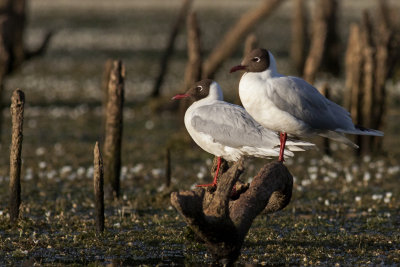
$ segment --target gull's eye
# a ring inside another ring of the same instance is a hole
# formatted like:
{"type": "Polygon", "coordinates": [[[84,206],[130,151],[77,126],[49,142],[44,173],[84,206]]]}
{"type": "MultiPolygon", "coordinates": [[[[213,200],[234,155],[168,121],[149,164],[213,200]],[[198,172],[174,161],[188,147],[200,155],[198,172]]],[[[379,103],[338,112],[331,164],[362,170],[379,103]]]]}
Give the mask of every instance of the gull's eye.
{"type": "Polygon", "coordinates": [[[260,58],[259,57],[255,57],[251,60],[254,62],[260,62],[260,58]]]}
{"type": "Polygon", "coordinates": [[[202,86],[198,86],[195,88],[199,91],[202,91],[203,89],[203,87],[202,86]]]}

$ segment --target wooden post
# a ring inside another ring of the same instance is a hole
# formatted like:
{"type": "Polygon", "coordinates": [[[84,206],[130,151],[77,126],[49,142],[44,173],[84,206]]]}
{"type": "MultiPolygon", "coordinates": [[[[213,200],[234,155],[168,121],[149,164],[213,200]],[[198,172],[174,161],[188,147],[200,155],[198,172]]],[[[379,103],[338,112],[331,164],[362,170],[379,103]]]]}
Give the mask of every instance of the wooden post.
{"type": "Polygon", "coordinates": [[[239,45],[242,38],[262,19],[270,15],[284,0],[264,0],[261,5],[249,11],[244,13],[236,23],[224,36],[218,44],[217,44],[204,63],[202,77],[205,78],[212,78],[225,59],[229,57],[239,45]]]}
{"type": "MultiPolygon", "coordinates": [[[[400,58],[400,35],[397,29],[397,37],[394,29],[396,24],[392,19],[398,19],[398,15],[397,10],[391,14],[391,9],[386,0],[379,0],[377,22],[377,26],[375,35],[376,45],[375,63],[376,71],[375,75],[376,79],[374,85],[374,95],[375,107],[371,127],[378,129],[382,129],[386,112],[386,108],[387,104],[386,99],[386,88],[385,84],[388,78],[390,78],[393,74],[393,70],[396,63],[400,58]]],[[[382,138],[372,138],[371,143],[373,151],[379,151],[382,147],[382,138]]]]}
{"type": "Polygon", "coordinates": [[[309,41],[307,31],[307,16],[306,11],[305,0],[295,0],[292,20],[291,45],[290,54],[292,62],[293,62],[299,75],[303,74],[304,65],[306,56],[305,55],[306,51],[306,47],[309,41]]]}
{"type": "Polygon", "coordinates": [[[305,63],[303,76],[305,80],[312,84],[314,83],[317,71],[321,65],[323,57],[325,46],[327,31],[327,25],[323,10],[323,0],[318,0],[316,6],[314,13],[311,43],[308,55],[305,63]]]}
{"type": "Polygon", "coordinates": [[[24,34],[26,23],[26,0],[0,0],[0,137],[1,135],[2,125],[3,95],[4,81],[7,75],[18,69],[23,62],[34,57],[44,53],[49,44],[52,32],[47,33],[39,48],[33,51],[28,50],[24,45],[24,34]]]}
{"type": "MultiPolygon", "coordinates": [[[[191,12],[187,18],[187,48],[188,60],[185,71],[184,82],[183,89],[180,91],[184,92],[190,88],[195,82],[201,80],[202,64],[201,40],[200,31],[197,20],[196,12],[191,12]]],[[[179,110],[182,118],[191,102],[191,99],[183,99],[179,104],[179,110]]]]}
{"type": "Polygon", "coordinates": [[[359,120],[358,118],[360,113],[358,109],[359,105],[358,103],[360,99],[361,95],[361,90],[360,85],[362,74],[361,72],[363,61],[361,53],[362,49],[362,46],[360,41],[361,37],[361,30],[358,24],[351,24],[347,48],[345,58],[345,69],[346,77],[345,86],[347,89],[345,96],[345,107],[349,110],[352,115],[352,117],[355,122],[359,120]]]}
{"type": "MultiPolygon", "coordinates": [[[[355,124],[362,125],[368,127],[364,124],[365,120],[365,115],[366,109],[364,108],[366,92],[364,84],[367,80],[365,76],[365,71],[368,71],[370,75],[372,71],[367,68],[365,62],[365,54],[366,43],[369,38],[367,32],[370,28],[366,23],[368,21],[366,13],[364,16],[364,20],[363,28],[355,24],[351,25],[349,39],[346,54],[346,87],[348,91],[346,94],[346,106],[350,112],[353,120],[355,124]]],[[[364,137],[360,136],[355,137],[359,149],[354,152],[359,156],[363,153],[365,141],[363,142],[364,137]]]]}
{"type": "Polygon", "coordinates": [[[172,28],[171,34],[170,34],[167,47],[166,48],[161,59],[159,72],[151,95],[154,99],[160,95],[160,91],[164,78],[166,72],[168,67],[169,60],[173,52],[176,38],[179,32],[184,20],[186,17],[191,5],[192,0],[183,0],[182,5],[176,20],[172,28]]]}
{"type": "Polygon", "coordinates": [[[187,18],[187,44],[188,62],[186,67],[184,85],[184,89],[185,91],[190,88],[193,84],[201,79],[202,54],[201,49],[201,40],[200,31],[197,20],[196,12],[191,12],[187,18]]]}
{"type": "MultiPolygon", "coordinates": [[[[361,80],[362,88],[362,92],[361,96],[362,98],[360,110],[362,115],[358,124],[362,125],[366,127],[372,127],[372,121],[374,116],[375,102],[375,98],[380,97],[374,94],[374,82],[376,79],[375,74],[376,70],[375,61],[375,49],[374,44],[372,38],[372,23],[368,13],[364,11],[363,18],[362,32],[361,36],[362,48],[363,68],[361,73],[363,74],[362,81],[361,80]]],[[[372,136],[359,136],[358,139],[359,139],[358,143],[360,147],[359,152],[364,154],[368,154],[372,152],[372,136]]]]}
{"type": "MultiPolygon", "coordinates": [[[[327,60],[328,54],[336,54],[336,58],[333,60],[338,60],[337,36],[335,27],[336,19],[336,14],[337,4],[336,0],[317,0],[314,14],[311,43],[309,52],[305,63],[304,72],[304,79],[310,83],[314,83],[317,71],[322,65],[324,59],[327,60]]],[[[333,56],[328,56],[332,61],[333,56]]]]}
{"type": "Polygon", "coordinates": [[[96,142],[94,150],[94,191],[95,211],[96,232],[100,233],[104,231],[104,190],[103,186],[104,184],[104,180],[103,161],[98,142],[96,142]]]}
{"type": "Polygon", "coordinates": [[[3,0],[2,6],[4,5],[1,16],[5,23],[8,28],[6,31],[0,33],[8,44],[8,53],[13,56],[10,59],[9,72],[10,72],[20,65],[24,60],[25,56],[24,39],[24,34],[26,23],[26,0],[3,0]]]}
{"type": "Polygon", "coordinates": [[[18,219],[19,215],[19,208],[21,200],[21,187],[20,183],[21,163],[21,155],[23,136],[23,123],[24,109],[25,97],[23,91],[16,89],[13,93],[11,101],[12,132],[12,139],[10,153],[10,201],[9,205],[10,211],[10,219],[11,223],[15,223],[18,219]]]}
{"type": "MultiPolygon", "coordinates": [[[[376,27],[367,12],[364,12],[363,18],[361,26],[355,25],[351,25],[349,40],[346,55],[346,106],[351,112],[354,122],[365,127],[381,130],[384,116],[386,103],[385,98],[386,95],[385,84],[387,80],[391,76],[393,67],[397,57],[399,48],[394,37],[394,32],[390,25],[391,24],[389,10],[386,1],[381,0],[378,9],[379,13],[377,25],[376,27]]],[[[366,136],[357,136],[357,143],[360,147],[356,155],[374,152],[381,150],[381,138],[366,136]]]]}
{"type": "Polygon", "coordinates": [[[0,47],[5,43],[4,49],[0,49],[0,59],[4,56],[8,57],[6,68],[7,66],[7,75],[15,70],[25,61],[39,55],[43,54],[48,46],[53,33],[52,31],[47,32],[41,43],[37,49],[31,51],[24,46],[24,35],[26,24],[26,0],[2,0],[0,3],[0,47]]]}
{"type": "MultiPolygon", "coordinates": [[[[110,78],[111,72],[113,65],[114,60],[110,59],[108,59],[105,63],[104,65],[101,84],[101,89],[103,93],[103,103],[107,103],[108,99],[108,89],[110,78]]],[[[106,110],[105,106],[104,109],[105,110],[106,110]]]]}
{"type": "MultiPolygon", "coordinates": [[[[102,77],[101,84],[101,89],[103,96],[102,108],[103,116],[102,125],[102,129],[105,133],[106,118],[108,99],[108,90],[110,79],[111,72],[113,67],[113,64],[114,60],[110,59],[108,59],[104,64],[102,77]]],[[[105,136],[101,137],[104,138],[104,137],[105,136]]]]}
{"type": "Polygon", "coordinates": [[[110,77],[108,88],[108,94],[105,129],[104,158],[104,173],[107,184],[107,190],[113,193],[109,196],[113,195],[118,198],[120,194],[120,179],[121,157],[122,130],[123,128],[123,114],[124,92],[125,67],[121,61],[114,61],[110,77]]]}

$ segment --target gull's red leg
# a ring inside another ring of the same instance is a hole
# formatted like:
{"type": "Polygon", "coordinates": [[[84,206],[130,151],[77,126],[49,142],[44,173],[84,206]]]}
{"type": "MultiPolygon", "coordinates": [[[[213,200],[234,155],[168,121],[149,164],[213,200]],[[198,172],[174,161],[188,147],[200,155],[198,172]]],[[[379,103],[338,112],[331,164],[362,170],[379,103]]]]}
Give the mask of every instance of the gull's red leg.
{"type": "Polygon", "coordinates": [[[213,183],[211,184],[216,185],[217,185],[217,180],[218,176],[221,163],[221,157],[218,157],[218,160],[217,169],[214,176],[213,183]]]}
{"type": "Polygon", "coordinates": [[[221,159],[219,156],[218,159],[217,169],[214,176],[213,182],[210,184],[196,185],[196,187],[203,187],[216,186],[217,184],[217,180],[220,167],[221,163],[221,159]]]}
{"type": "Polygon", "coordinates": [[[287,133],[285,132],[281,132],[280,135],[280,148],[279,161],[282,162],[284,161],[284,153],[285,145],[287,138],[287,133]]]}

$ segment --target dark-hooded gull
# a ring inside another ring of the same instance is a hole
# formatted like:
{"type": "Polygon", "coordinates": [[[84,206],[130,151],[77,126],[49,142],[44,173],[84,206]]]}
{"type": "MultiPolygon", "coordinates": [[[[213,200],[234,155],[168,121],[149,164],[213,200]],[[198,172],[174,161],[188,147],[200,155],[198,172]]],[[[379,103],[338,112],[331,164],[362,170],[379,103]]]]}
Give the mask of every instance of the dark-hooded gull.
{"type": "MultiPolygon", "coordinates": [[[[279,156],[279,147],[280,141],[277,133],[263,127],[258,123],[240,106],[228,103],[223,100],[223,93],[218,83],[209,79],[206,79],[198,82],[184,94],[180,94],[173,97],[173,99],[179,99],[189,97],[195,101],[187,110],[185,114],[184,121],[186,127],[193,140],[204,150],[218,157],[218,164],[213,183],[199,186],[216,186],[221,157],[228,161],[237,161],[241,156],[268,157],[272,157],[279,156]]],[[[293,156],[292,151],[303,151],[302,147],[308,148],[315,145],[307,142],[292,140],[288,140],[287,144],[288,150],[284,151],[286,156],[293,156]]]]}
{"type": "Polygon", "coordinates": [[[275,60],[272,54],[266,49],[256,49],[245,56],[241,64],[232,68],[231,73],[241,69],[247,71],[242,77],[239,84],[239,93],[241,101],[247,112],[259,123],[263,126],[272,130],[280,132],[281,148],[279,160],[284,161],[283,153],[287,136],[287,134],[293,135],[299,137],[307,137],[318,135],[332,139],[346,144],[355,148],[359,147],[345,137],[344,133],[349,134],[383,136],[383,132],[358,126],[353,123],[349,112],[340,106],[321,95],[318,90],[304,80],[300,78],[282,75],[278,73],[275,60]]]}

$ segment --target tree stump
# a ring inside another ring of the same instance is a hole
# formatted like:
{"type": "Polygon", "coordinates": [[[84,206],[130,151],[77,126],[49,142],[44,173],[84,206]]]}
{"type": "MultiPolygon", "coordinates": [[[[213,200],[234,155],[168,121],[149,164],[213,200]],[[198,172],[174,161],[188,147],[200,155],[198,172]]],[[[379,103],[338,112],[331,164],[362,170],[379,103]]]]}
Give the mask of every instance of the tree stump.
{"type": "MultiPolygon", "coordinates": [[[[25,40],[24,36],[26,25],[26,0],[0,0],[0,111],[3,109],[3,95],[4,85],[6,77],[19,68],[23,62],[43,54],[47,48],[54,31],[48,31],[43,39],[40,46],[33,50],[29,49],[25,46],[24,40],[25,40]]],[[[0,135],[1,135],[1,128],[3,116],[0,112],[0,135]]]]}
{"type": "MultiPolygon", "coordinates": [[[[187,27],[187,50],[188,60],[185,71],[183,87],[181,91],[186,92],[193,84],[201,79],[202,66],[203,58],[202,60],[201,38],[200,29],[198,24],[197,17],[195,12],[190,12],[188,16],[186,21],[187,27]]],[[[192,104],[192,100],[187,98],[180,101],[179,108],[180,117],[183,118],[186,111],[188,107],[192,104]]]]}
{"type": "Polygon", "coordinates": [[[314,83],[317,73],[321,67],[326,69],[335,74],[337,74],[339,67],[338,59],[339,57],[338,52],[339,50],[338,37],[336,29],[336,16],[338,3],[337,0],[320,0],[316,2],[313,21],[311,24],[312,26],[312,33],[310,47],[305,63],[303,75],[305,80],[312,84],[314,83]]]}
{"type": "Polygon", "coordinates": [[[275,9],[282,3],[285,2],[282,0],[265,0],[258,6],[242,14],[242,15],[238,20],[227,32],[218,43],[214,47],[207,59],[204,61],[202,73],[202,78],[213,78],[215,74],[224,61],[230,56],[231,56],[241,41],[255,26],[258,23],[264,18],[265,18],[272,14],[275,9]]]}
{"type": "MultiPolygon", "coordinates": [[[[395,24],[391,16],[390,10],[387,1],[378,1],[378,15],[375,21],[368,11],[364,11],[362,22],[359,24],[351,24],[347,48],[345,65],[346,69],[346,107],[350,112],[355,124],[374,129],[382,130],[384,125],[387,103],[387,96],[386,82],[393,77],[395,67],[400,58],[399,47],[400,34],[395,28],[395,24]]],[[[357,156],[372,153],[377,153],[382,151],[382,138],[378,138],[373,136],[356,136],[356,144],[361,148],[355,151],[357,156]]]]}
{"type": "Polygon", "coordinates": [[[159,71],[151,96],[155,98],[159,97],[161,93],[160,91],[164,80],[165,75],[168,69],[168,65],[171,57],[173,53],[175,45],[175,41],[177,37],[185,19],[191,7],[192,0],[183,0],[179,13],[175,22],[172,28],[168,41],[167,46],[162,56],[160,64],[159,71]]]}
{"type": "Polygon", "coordinates": [[[104,153],[104,177],[107,185],[106,192],[107,197],[112,198],[114,197],[119,198],[120,192],[120,180],[121,158],[122,135],[123,127],[123,116],[124,94],[124,81],[126,76],[125,65],[119,60],[114,60],[110,74],[108,88],[107,103],[105,103],[105,137],[103,153],[104,153]]]}
{"type": "Polygon", "coordinates": [[[19,209],[21,202],[21,184],[20,180],[21,172],[21,165],[22,161],[21,158],[23,135],[23,125],[24,113],[25,97],[24,92],[17,88],[13,93],[11,100],[11,108],[10,106],[12,121],[12,136],[10,150],[10,187],[9,185],[10,193],[10,222],[14,223],[18,220],[19,214],[19,209]]]}
{"type": "Polygon", "coordinates": [[[302,76],[306,58],[306,48],[308,47],[309,41],[307,29],[308,21],[307,15],[306,0],[295,0],[294,5],[294,10],[292,13],[293,17],[291,23],[291,39],[290,56],[292,61],[296,68],[298,74],[302,76]]]}
{"type": "Polygon", "coordinates": [[[222,175],[218,181],[218,185],[215,191],[208,189],[199,188],[191,191],[173,192],[171,195],[171,203],[184,218],[188,225],[200,239],[204,241],[208,249],[215,259],[221,263],[230,265],[239,257],[241,247],[255,217],[264,210],[267,212],[272,213],[282,209],[290,202],[293,184],[293,177],[285,166],[279,162],[274,162],[267,164],[262,168],[246,190],[238,190],[238,186],[232,191],[233,188],[239,177],[244,170],[243,163],[243,159],[240,159],[222,175]],[[232,194],[236,194],[233,200],[232,194]]]}

